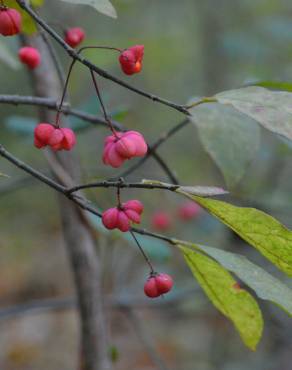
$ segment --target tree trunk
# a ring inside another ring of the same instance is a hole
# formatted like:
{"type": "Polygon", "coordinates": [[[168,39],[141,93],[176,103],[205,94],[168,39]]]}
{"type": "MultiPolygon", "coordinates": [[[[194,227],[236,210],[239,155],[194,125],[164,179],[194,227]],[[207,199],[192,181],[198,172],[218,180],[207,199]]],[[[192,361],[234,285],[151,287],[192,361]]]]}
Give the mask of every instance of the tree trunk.
{"type": "MultiPolygon", "coordinates": [[[[96,252],[96,242],[93,235],[85,214],[75,205],[63,196],[59,195],[58,201],[60,208],[65,242],[75,283],[79,309],[81,332],[81,368],[85,370],[106,370],[111,368],[108,358],[107,352],[108,350],[105,319],[103,309],[99,259],[96,252]]],[[[61,83],[56,70],[55,65],[46,43],[42,37],[29,38],[29,43],[33,45],[39,49],[42,55],[42,65],[32,72],[33,87],[37,96],[60,98],[62,91],[61,83]]],[[[54,173],[54,167],[58,167],[58,176],[60,173],[64,180],[63,182],[67,182],[73,179],[77,184],[80,174],[80,167],[77,158],[70,152],[53,154],[48,151],[47,156],[54,173]]],[[[44,109],[40,109],[39,116],[42,122],[54,123],[55,117],[55,113],[44,109]]],[[[66,126],[66,120],[63,116],[61,120],[63,126],[66,126]]]]}

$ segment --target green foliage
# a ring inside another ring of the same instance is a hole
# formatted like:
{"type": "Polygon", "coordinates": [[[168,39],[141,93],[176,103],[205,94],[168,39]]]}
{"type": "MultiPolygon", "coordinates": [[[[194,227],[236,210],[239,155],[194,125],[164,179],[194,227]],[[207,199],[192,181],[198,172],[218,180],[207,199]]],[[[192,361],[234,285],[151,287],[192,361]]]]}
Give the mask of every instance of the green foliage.
{"type": "MultiPolygon", "coordinates": [[[[223,189],[224,188],[205,186],[178,186],[176,189],[177,192],[181,192],[191,194],[189,195],[206,196],[211,196],[227,194],[228,192],[223,189]]],[[[174,185],[171,184],[162,182],[157,180],[152,180],[144,179],[143,178],[142,183],[152,185],[161,185],[166,187],[170,187],[174,185]]]]}
{"type": "Polygon", "coordinates": [[[31,6],[36,7],[40,7],[44,4],[44,0],[30,0],[31,6]]]}
{"type": "Polygon", "coordinates": [[[232,186],[236,184],[242,177],[247,166],[253,158],[259,146],[260,140],[260,132],[259,128],[252,119],[236,111],[232,107],[222,106],[218,104],[203,104],[193,108],[191,111],[192,115],[191,119],[197,128],[201,142],[206,150],[222,172],[226,181],[227,185],[232,186]]]}
{"type": "Polygon", "coordinates": [[[258,343],[261,337],[263,328],[263,321],[260,309],[254,298],[245,290],[238,287],[236,282],[229,272],[212,259],[202,254],[184,247],[180,246],[185,259],[193,274],[209,298],[218,310],[232,321],[239,333],[243,341],[249,349],[255,350],[258,343]]]}
{"type": "Polygon", "coordinates": [[[292,92],[292,82],[276,81],[256,81],[256,82],[248,84],[250,86],[258,86],[270,89],[287,91],[290,92],[292,92]]]}
{"type": "Polygon", "coordinates": [[[245,257],[241,255],[218,249],[213,247],[191,244],[187,243],[188,246],[191,246],[197,250],[199,249],[220,263],[223,267],[232,272],[242,281],[255,291],[256,295],[261,299],[270,301],[279,306],[289,314],[292,315],[292,291],[287,286],[260,267],[250,261],[245,257]]]}
{"type": "Polygon", "coordinates": [[[117,14],[115,9],[109,0],[61,0],[67,2],[67,3],[84,5],[88,5],[94,8],[101,13],[113,18],[117,18],[117,14]]]}
{"type": "Polygon", "coordinates": [[[262,125],[265,128],[273,132],[292,140],[292,93],[281,91],[270,91],[264,88],[255,86],[223,92],[216,95],[215,98],[221,103],[231,105],[237,110],[252,118],[262,125]]]}
{"type": "Polygon", "coordinates": [[[246,241],[253,246],[275,265],[289,276],[292,276],[292,232],[272,217],[257,209],[234,206],[225,202],[196,196],[178,190],[176,191],[194,200],[208,211],[233,230],[246,241]]]}

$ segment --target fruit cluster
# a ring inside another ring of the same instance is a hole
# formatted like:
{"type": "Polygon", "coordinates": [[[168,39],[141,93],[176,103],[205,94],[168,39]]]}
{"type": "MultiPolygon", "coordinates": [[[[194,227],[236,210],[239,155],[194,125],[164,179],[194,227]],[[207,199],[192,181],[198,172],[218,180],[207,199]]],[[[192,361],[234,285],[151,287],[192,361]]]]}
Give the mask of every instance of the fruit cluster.
{"type": "Polygon", "coordinates": [[[102,216],[102,220],[103,224],[107,229],[111,230],[116,228],[123,232],[129,231],[131,226],[131,222],[138,224],[141,222],[141,215],[144,209],[143,205],[140,201],[136,200],[130,200],[114,208],[111,208],[105,211],[102,216]]]}
{"type": "MultiPolygon", "coordinates": [[[[104,116],[109,125],[113,134],[105,138],[103,154],[103,163],[112,167],[117,168],[121,166],[125,161],[132,158],[145,156],[148,150],[146,142],[142,134],[136,131],[116,132],[113,127],[104,110],[104,116]]],[[[76,137],[73,131],[69,128],[64,128],[60,127],[59,117],[62,110],[63,101],[66,94],[67,83],[66,85],[54,124],[48,123],[40,123],[35,127],[34,134],[34,146],[39,149],[49,147],[54,151],[66,150],[70,150],[76,145],[76,137]]],[[[131,223],[138,224],[141,222],[141,217],[143,210],[143,204],[138,200],[130,200],[124,203],[120,202],[119,188],[118,190],[118,205],[103,212],[102,217],[103,224],[108,230],[117,229],[123,232],[131,231],[131,223]]],[[[119,52],[119,61],[121,69],[126,75],[132,75],[138,73],[142,70],[144,51],[144,45],[136,45],[124,50],[104,47],[119,52]]],[[[16,9],[5,6],[0,4],[0,34],[4,36],[11,36],[19,34],[22,28],[22,20],[21,13],[16,9]]],[[[152,298],[160,296],[170,291],[173,285],[172,279],[169,275],[155,273],[150,263],[151,269],[150,275],[145,284],[144,290],[146,295],[152,298]]],[[[42,60],[40,51],[30,45],[25,45],[19,49],[18,54],[19,60],[29,68],[34,69],[40,66],[42,60]]],[[[64,34],[64,40],[70,47],[75,48],[80,45],[85,38],[85,33],[83,29],[79,27],[73,27],[66,30],[64,34]]],[[[168,221],[157,215],[155,224],[165,229],[168,221]]],[[[102,104],[101,99],[97,90],[97,94],[102,104]]],[[[135,237],[134,238],[140,247],[135,237]]]]}
{"type": "Polygon", "coordinates": [[[38,148],[42,148],[47,146],[51,147],[51,149],[55,151],[62,150],[71,150],[76,143],[76,138],[74,132],[69,128],[59,128],[52,125],[48,123],[41,123],[36,126],[34,133],[34,145],[38,148]]]}

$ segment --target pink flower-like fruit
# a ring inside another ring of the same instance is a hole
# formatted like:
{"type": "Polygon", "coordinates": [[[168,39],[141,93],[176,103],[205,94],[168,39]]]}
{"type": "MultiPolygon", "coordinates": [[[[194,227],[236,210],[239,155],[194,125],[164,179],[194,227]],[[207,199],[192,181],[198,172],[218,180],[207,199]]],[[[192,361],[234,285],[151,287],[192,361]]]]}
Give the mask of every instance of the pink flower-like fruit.
{"type": "Polygon", "coordinates": [[[73,48],[77,47],[84,39],[85,37],[85,33],[83,29],[79,27],[73,27],[75,28],[70,28],[66,30],[65,35],[65,42],[70,46],[73,48]]]}
{"type": "Polygon", "coordinates": [[[183,203],[178,209],[178,214],[181,219],[185,221],[191,220],[191,219],[195,218],[201,214],[202,210],[202,208],[196,203],[192,201],[190,201],[183,203]]]}
{"type": "Polygon", "coordinates": [[[3,7],[5,8],[0,8],[0,33],[4,36],[12,36],[17,34],[20,33],[22,24],[22,20],[21,15],[16,9],[3,7]]]}
{"type": "Polygon", "coordinates": [[[67,128],[58,128],[48,123],[41,123],[36,126],[34,133],[34,145],[39,149],[44,147],[49,146],[55,151],[62,150],[69,150],[73,148],[76,143],[76,137],[74,133],[71,129],[67,128]]]}
{"type": "Polygon", "coordinates": [[[39,52],[36,48],[27,46],[28,47],[22,47],[19,51],[18,53],[20,61],[24,64],[26,64],[29,68],[33,69],[39,66],[39,65],[41,61],[41,56],[39,52]]]}
{"type": "Polygon", "coordinates": [[[139,132],[135,131],[128,131],[124,133],[117,133],[114,135],[108,136],[105,140],[103,155],[103,162],[105,165],[109,165],[115,168],[120,167],[125,161],[134,157],[140,157],[144,156],[147,152],[148,148],[144,138],[139,132]]]}
{"type": "Polygon", "coordinates": [[[152,275],[147,279],[147,280],[144,286],[144,291],[145,295],[151,298],[155,298],[167,293],[172,289],[173,285],[173,280],[171,276],[167,274],[163,273],[160,274],[152,275]]]}
{"type": "Polygon", "coordinates": [[[118,229],[123,232],[129,231],[131,227],[131,223],[139,224],[141,221],[141,215],[143,211],[143,205],[140,201],[136,200],[131,200],[124,203],[119,207],[111,208],[103,212],[102,217],[102,222],[105,227],[110,230],[114,229],[118,229]]]}
{"type": "Polygon", "coordinates": [[[142,67],[142,62],[144,54],[144,45],[135,45],[122,51],[119,57],[119,61],[122,69],[124,73],[128,75],[132,75],[141,71],[142,67]]]}
{"type": "Polygon", "coordinates": [[[170,216],[167,212],[163,211],[157,211],[152,217],[151,223],[152,223],[153,228],[157,230],[164,231],[170,228],[172,223],[171,217],[170,216]]]}

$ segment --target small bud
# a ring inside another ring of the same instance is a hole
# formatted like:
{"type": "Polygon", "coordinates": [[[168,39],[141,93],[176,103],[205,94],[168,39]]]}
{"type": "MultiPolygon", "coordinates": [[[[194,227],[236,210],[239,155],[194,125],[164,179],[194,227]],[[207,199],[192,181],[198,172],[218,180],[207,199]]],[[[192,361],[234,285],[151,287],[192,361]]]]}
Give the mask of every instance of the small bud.
{"type": "Polygon", "coordinates": [[[0,8],[0,33],[4,36],[11,36],[20,33],[22,24],[21,14],[15,9],[11,8],[7,8],[3,7],[5,8],[0,8]]]}
{"type": "Polygon", "coordinates": [[[74,27],[76,28],[71,28],[66,31],[65,34],[65,42],[70,46],[73,48],[77,47],[84,39],[85,37],[85,33],[83,29],[79,27],[74,27]]]}
{"type": "Polygon", "coordinates": [[[41,60],[41,56],[39,52],[36,48],[30,47],[24,47],[20,49],[18,53],[20,61],[25,64],[30,68],[33,69],[40,65],[41,60]]]}
{"type": "Polygon", "coordinates": [[[144,54],[144,45],[136,45],[134,46],[129,48],[121,52],[119,59],[120,64],[122,69],[125,74],[130,75],[141,72],[142,66],[142,62],[144,54]]]}

